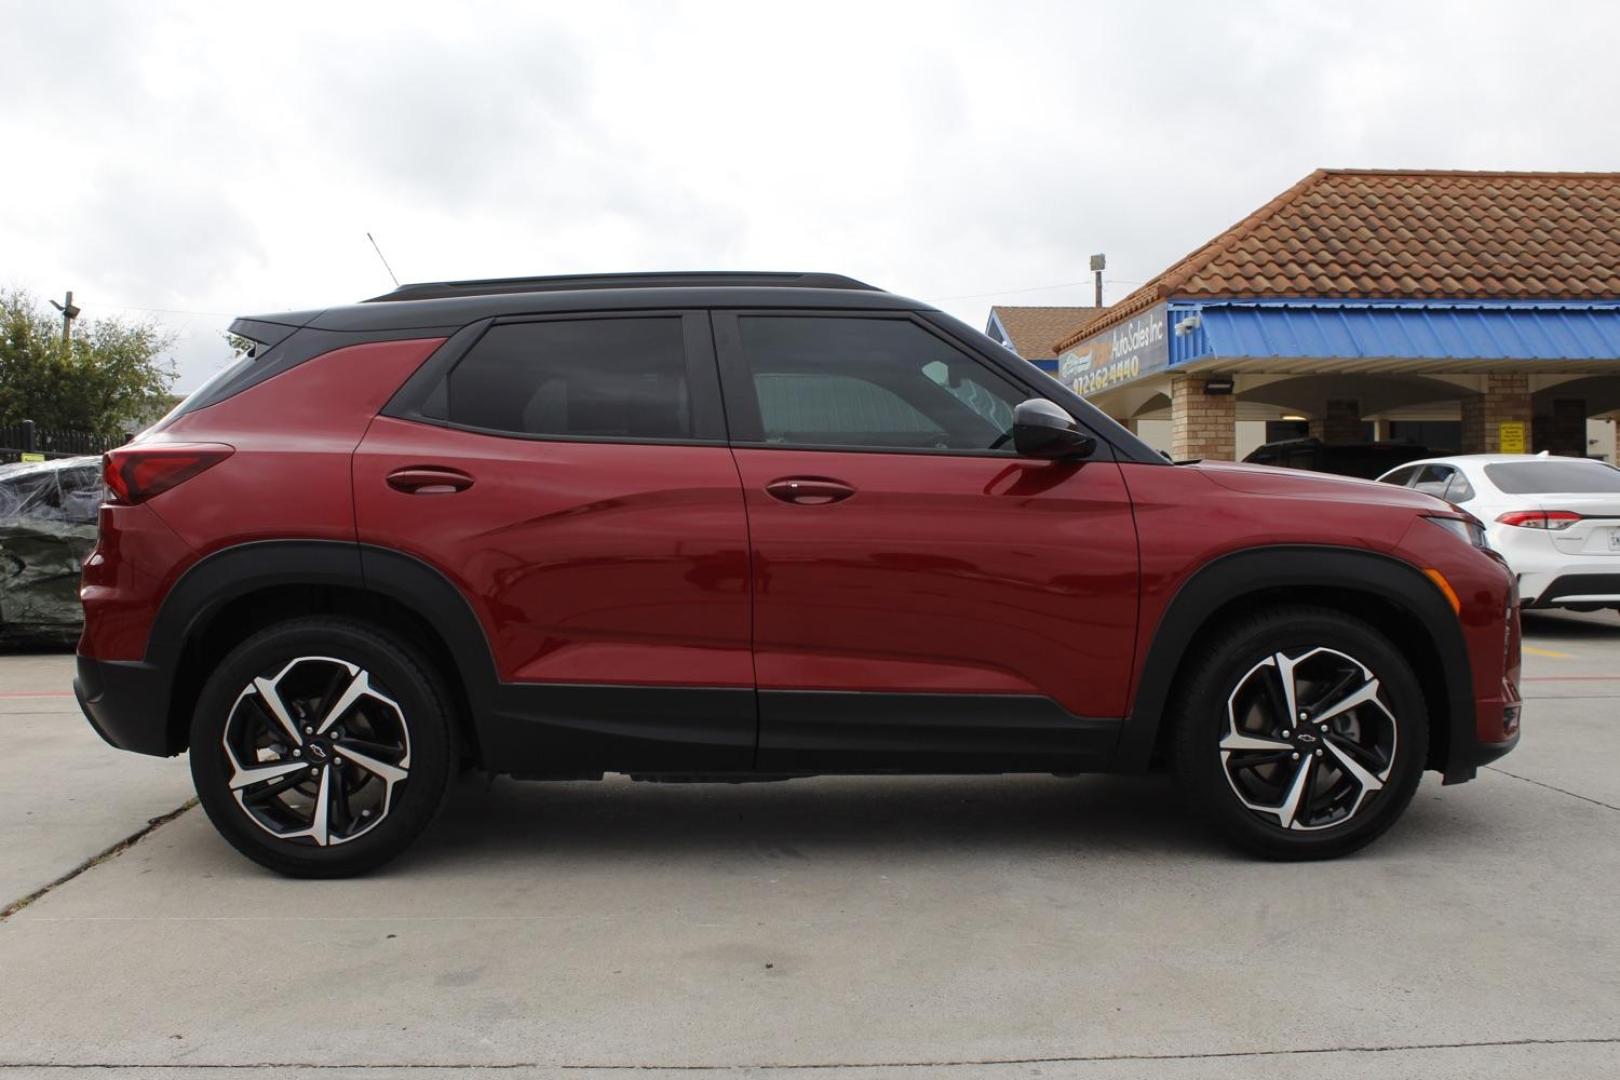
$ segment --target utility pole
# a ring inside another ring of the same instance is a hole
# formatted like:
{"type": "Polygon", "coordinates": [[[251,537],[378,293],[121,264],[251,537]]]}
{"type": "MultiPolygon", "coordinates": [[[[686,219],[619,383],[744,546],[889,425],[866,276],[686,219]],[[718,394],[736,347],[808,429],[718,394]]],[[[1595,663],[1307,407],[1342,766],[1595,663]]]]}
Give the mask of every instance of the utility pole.
{"type": "Polygon", "coordinates": [[[73,291],[67,290],[65,297],[65,302],[61,304],[52,299],[50,303],[63,313],[63,341],[65,346],[71,347],[73,322],[81,314],[81,309],[73,304],[73,291]]]}
{"type": "Polygon", "coordinates": [[[1103,272],[1106,266],[1106,254],[1095,254],[1090,257],[1090,268],[1094,273],[1095,284],[1094,295],[1094,307],[1103,308],[1103,272]]]}

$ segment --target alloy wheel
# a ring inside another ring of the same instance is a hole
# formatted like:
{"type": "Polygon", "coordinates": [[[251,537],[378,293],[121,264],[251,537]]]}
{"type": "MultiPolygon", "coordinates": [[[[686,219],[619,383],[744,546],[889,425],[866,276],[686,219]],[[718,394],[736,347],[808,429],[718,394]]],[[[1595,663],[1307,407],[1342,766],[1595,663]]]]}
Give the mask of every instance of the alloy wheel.
{"type": "Polygon", "coordinates": [[[228,786],[240,808],[261,828],[280,839],[321,847],[346,843],[372,830],[388,815],[410,770],[410,737],[403,709],[361,667],[348,661],[320,656],[296,657],[278,671],[255,678],[237,695],[223,730],[222,745],[230,766],[228,786]]]}
{"type": "Polygon", "coordinates": [[[1381,694],[1379,681],[1363,663],[1340,651],[1319,646],[1294,655],[1278,652],[1258,662],[1241,678],[1227,700],[1226,721],[1218,748],[1227,783],[1244,807],[1262,819],[1287,830],[1319,830],[1341,825],[1358,816],[1389,782],[1397,754],[1397,723],[1381,694]]]}

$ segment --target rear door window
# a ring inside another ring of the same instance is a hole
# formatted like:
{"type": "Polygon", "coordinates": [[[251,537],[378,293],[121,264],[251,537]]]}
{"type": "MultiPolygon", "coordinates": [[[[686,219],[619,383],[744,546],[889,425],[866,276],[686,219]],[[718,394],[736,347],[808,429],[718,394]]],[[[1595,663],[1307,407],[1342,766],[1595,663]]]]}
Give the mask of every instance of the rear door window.
{"type": "Polygon", "coordinates": [[[1407,486],[1418,472],[1419,466],[1408,466],[1395,470],[1382,478],[1380,482],[1403,486],[1407,486]]]}
{"type": "Polygon", "coordinates": [[[693,409],[682,318],[671,317],[570,319],[494,325],[452,370],[446,382],[445,414],[450,423],[491,432],[537,437],[638,441],[686,441],[694,438],[693,409]]]}

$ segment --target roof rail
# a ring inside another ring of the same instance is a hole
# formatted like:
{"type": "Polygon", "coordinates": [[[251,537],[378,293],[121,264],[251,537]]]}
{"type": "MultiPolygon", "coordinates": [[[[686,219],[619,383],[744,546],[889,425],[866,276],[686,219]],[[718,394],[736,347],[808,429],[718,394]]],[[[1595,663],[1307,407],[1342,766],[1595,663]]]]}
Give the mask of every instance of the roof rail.
{"type": "Polygon", "coordinates": [[[541,276],[408,284],[362,302],[405,301],[513,293],[606,289],[762,286],[881,291],[875,287],[843,275],[823,273],[767,272],[663,272],[587,275],[541,276]]]}

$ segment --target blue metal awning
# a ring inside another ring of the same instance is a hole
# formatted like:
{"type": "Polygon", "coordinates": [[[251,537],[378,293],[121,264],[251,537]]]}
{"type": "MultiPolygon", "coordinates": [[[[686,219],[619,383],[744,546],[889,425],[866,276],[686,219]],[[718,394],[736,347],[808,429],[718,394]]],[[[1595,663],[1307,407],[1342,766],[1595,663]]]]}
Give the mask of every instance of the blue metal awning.
{"type": "Polygon", "coordinates": [[[1208,359],[1310,358],[1355,360],[1620,361],[1620,301],[1532,301],[1354,300],[1311,299],[1307,300],[1270,300],[1172,301],[1168,308],[1170,367],[1208,359]]]}

